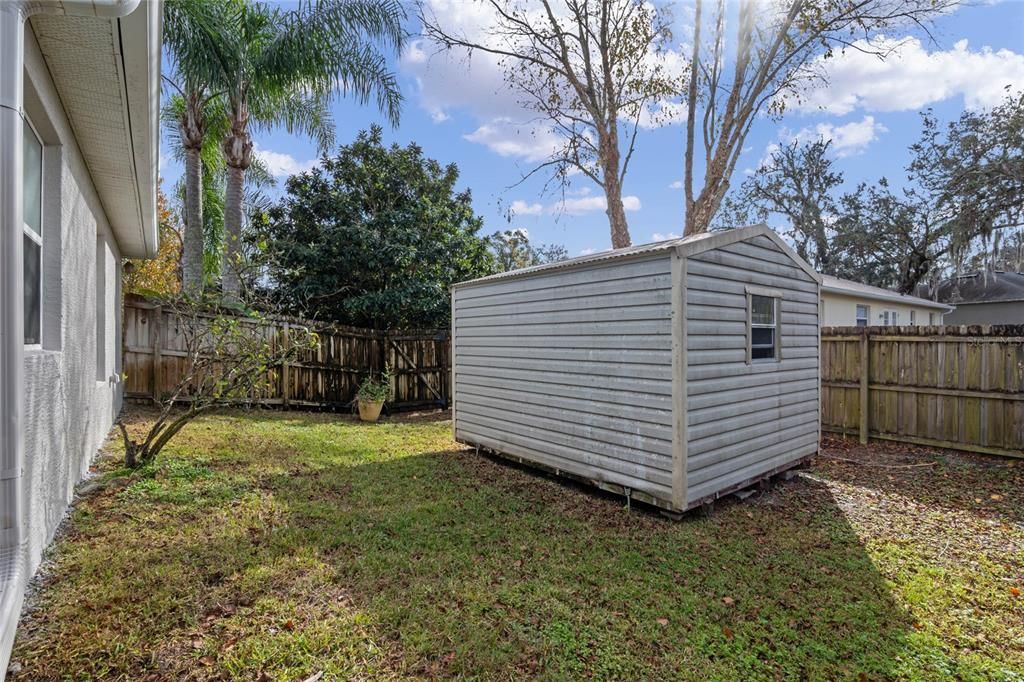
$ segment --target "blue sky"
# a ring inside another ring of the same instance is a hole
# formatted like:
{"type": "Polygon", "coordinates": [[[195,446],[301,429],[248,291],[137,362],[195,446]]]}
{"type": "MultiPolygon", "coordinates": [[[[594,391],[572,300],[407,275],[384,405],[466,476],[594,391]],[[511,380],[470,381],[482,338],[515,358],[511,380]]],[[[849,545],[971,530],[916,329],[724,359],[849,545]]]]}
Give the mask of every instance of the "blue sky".
{"type": "MultiPolygon", "coordinates": [[[[772,144],[815,136],[831,137],[837,166],[850,186],[884,176],[899,183],[908,157],[906,148],[919,136],[920,110],[931,106],[942,121],[955,118],[966,108],[985,108],[1000,98],[1004,86],[1024,87],[1024,0],[968,5],[935,22],[934,42],[919,34],[892,32],[885,40],[904,40],[898,54],[884,62],[852,51],[829,62],[830,85],[813,92],[805,108],[790,111],[780,121],[762,117],[752,127],[733,184],[741,183],[744,172],[756,167],[772,144]]],[[[406,101],[398,128],[385,127],[386,142],[419,143],[427,155],[443,163],[456,162],[461,172],[460,185],[471,189],[475,208],[485,221],[484,233],[513,228],[527,229],[532,241],[565,244],[571,256],[610,247],[610,240],[599,188],[580,176],[575,181],[560,209],[561,195],[542,195],[543,182],[539,178],[514,186],[545,150],[545,136],[516,105],[516,97],[502,85],[500,68],[481,59],[446,58],[416,39],[394,64],[406,101]],[[506,215],[512,206],[519,209],[510,222],[506,215]]],[[[643,243],[681,233],[683,192],[671,185],[682,178],[685,125],[678,123],[641,132],[625,186],[630,230],[634,243],[643,243]]],[[[279,130],[256,134],[255,147],[282,182],[289,173],[308,168],[317,158],[314,144],[279,130]]],[[[333,106],[338,143],[348,143],[360,130],[384,119],[374,110],[340,98],[333,106]]],[[[471,6],[467,0],[436,0],[438,15],[464,21],[471,6]]],[[[178,179],[182,169],[164,154],[160,169],[166,189],[178,179]]],[[[685,22],[686,6],[676,9],[681,24],[685,22]]],[[[680,25],[677,35],[684,38],[688,28],[680,25]]]]}

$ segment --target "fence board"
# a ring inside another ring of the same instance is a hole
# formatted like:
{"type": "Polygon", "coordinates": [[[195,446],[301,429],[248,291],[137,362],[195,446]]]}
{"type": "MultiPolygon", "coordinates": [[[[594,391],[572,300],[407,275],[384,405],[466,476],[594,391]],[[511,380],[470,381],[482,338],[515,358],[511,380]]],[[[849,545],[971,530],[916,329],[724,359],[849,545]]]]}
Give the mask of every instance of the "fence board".
{"type": "MultiPolygon", "coordinates": [[[[318,334],[321,342],[319,348],[300,352],[299,357],[285,367],[269,368],[269,390],[259,403],[281,407],[343,409],[351,403],[361,381],[369,375],[378,373],[389,363],[393,373],[393,400],[389,402],[389,409],[398,410],[432,406],[447,406],[450,397],[449,362],[450,344],[447,330],[413,330],[389,332],[325,324],[321,322],[282,317],[269,319],[261,331],[272,345],[287,343],[287,330],[294,325],[307,326],[318,334]]],[[[168,393],[186,370],[182,338],[173,314],[137,296],[125,298],[123,341],[126,395],[129,399],[146,400],[168,393]]]]}
{"type": "Polygon", "coordinates": [[[1024,325],[1003,326],[891,327],[827,327],[822,329],[822,430],[859,435],[863,442],[869,437],[1020,457],[1024,454],[1024,325]]]}

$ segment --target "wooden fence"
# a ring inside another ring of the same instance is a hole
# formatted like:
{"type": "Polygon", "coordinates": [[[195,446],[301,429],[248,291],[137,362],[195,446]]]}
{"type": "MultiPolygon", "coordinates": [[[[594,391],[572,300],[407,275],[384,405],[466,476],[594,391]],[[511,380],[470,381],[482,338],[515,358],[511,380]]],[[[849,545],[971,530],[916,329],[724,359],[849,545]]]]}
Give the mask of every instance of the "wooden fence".
{"type": "MultiPolygon", "coordinates": [[[[1020,457],[1024,457],[1024,325],[993,327],[823,327],[821,335],[822,429],[826,431],[914,443],[1020,457]]],[[[312,327],[320,336],[320,348],[304,353],[298,362],[271,369],[270,389],[262,404],[343,410],[349,406],[362,379],[389,364],[394,375],[394,410],[447,405],[451,402],[449,330],[385,332],[275,317],[264,332],[276,342],[286,342],[291,324],[312,327]]],[[[135,296],[125,301],[123,346],[127,398],[147,400],[165,393],[176,384],[183,370],[184,354],[173,331],[174,314],[135,296]]]]}
{"type": "Polygon", "coordinates": [[[863,443],[870,437],[1024,458],[1024,325],[1006,326],[823,328],[821,336],[822,430],[858,435],[863,443]]]}
{"type": "MultiPolygon", "coordinates": [[[[260,402],[267,405],[346,409],[354,398],[359,384],[366,376],[380,372],[386,364],[392,369],[394,396],[388,407],[396,410],[448,405],[450,397],[449,334],[447,330],[424,330],[389,332],[348,327],[288,318],[271,318],[263,332],[274,343],[287,343],[290,326],[300,324],[316,331],[320,339],[319,348],[302,353],[298,361],[270,369],[270,390],[260,402]]],[[[174,332],[176,321],[173,313],[139,297],[129,296],[125,300],[123,333],[124,369],[126,376],[126,398],[146,401],[165,394],[176,385],[184,369],[185,356],[179,335],[174,332]]]]}

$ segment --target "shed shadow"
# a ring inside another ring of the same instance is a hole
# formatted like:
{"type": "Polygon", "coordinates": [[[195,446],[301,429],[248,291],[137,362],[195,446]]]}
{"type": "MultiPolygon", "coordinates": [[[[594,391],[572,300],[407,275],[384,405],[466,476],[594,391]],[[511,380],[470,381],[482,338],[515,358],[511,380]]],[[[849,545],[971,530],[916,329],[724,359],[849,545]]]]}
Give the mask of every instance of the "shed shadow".
{"type": "Polygon", "coordinates": [[[339,466],[279,477],[267,482],[289,509],[288,534],[318,551],[362,609],[373,615],[386,638],[398,644],[419,674],[430,676],[494,675],[721,678],[764,676],[827,678],[894,678],[911,626],[825,485],[806,479],[777,484],[773,505],[722,502],[711,516],[689,515],[682,523],[665,520],[652,508],[625,509],[622,498],[457,449],[347,467],[339,466]]]}

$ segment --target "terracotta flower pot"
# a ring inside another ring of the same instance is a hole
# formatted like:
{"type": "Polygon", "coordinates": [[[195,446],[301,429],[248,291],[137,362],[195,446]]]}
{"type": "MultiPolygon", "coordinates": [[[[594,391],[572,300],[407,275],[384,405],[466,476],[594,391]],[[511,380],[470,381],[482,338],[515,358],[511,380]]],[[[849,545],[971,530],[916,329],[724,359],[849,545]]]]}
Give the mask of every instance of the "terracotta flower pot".
{"type": "Polygon", "coordinates": [[[358,406],[359,416],[361,421],[372,422],[378,421],[384,402],[382,401],[372,401],[358,400],[358,406]]]}

